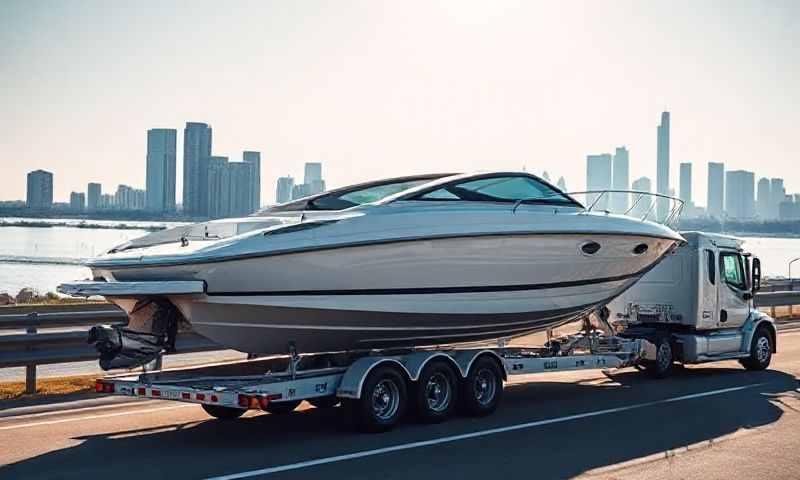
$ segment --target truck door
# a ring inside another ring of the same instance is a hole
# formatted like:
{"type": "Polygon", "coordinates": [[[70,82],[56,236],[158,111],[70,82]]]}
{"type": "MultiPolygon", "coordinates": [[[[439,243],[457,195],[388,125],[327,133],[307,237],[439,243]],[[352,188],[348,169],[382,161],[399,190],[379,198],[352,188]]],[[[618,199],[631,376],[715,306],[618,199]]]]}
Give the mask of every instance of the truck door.
{"type": "Polygon", "coordinates": [[[750,294],[747,284],[743,258],[739,253],[721,251],[719,257],[719,266],[720,280],[718,284],[718,312],[717,319],[719,328],[737,328],[742,326],[746,320],[749,313],[749,298],[750,294]]]}

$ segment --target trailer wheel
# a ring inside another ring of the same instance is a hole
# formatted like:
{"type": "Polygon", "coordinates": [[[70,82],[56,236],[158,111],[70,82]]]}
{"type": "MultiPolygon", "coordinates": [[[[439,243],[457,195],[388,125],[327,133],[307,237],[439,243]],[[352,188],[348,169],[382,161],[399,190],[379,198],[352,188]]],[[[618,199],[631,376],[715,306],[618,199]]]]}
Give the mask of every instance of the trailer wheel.
{"type": "Polygon", "coordinates": [[[316,408],[323,409],[331,408],[335,407],[340,404],[340,399],[335,395],[326,396],[313,398],[307,400],[310,404],[316,408]]]}
{"type": "Polygon", "coordinates": [[[291,401],[285,401],[274,403],[272,402],[268,403],[265,409],[268,412],[276,415],[289,413],[295,410],[299,406],[302,401],[300,400],[293,400],[291,401]]]}
{"type": "Polygon", "coordinates": [[[230,420],[235,419],[240,417],[248,410],[242,409],[217,405],[213,405],[201,404],[202,408],[211,416],[218,419],[226,420],[230,420]]]}
{"type": "Polygon", "coordinates": [[[503,385],[502,372],[496,361],[484,356],[476,360],[465,379],[461,383],[459,402],[460,410],[467,415],[476,416],[483,416],[491,414],[497,407],[502,396],[503,385]]]}
{"type": "Polygon", "coordinates": [[[656,359],[653,361],[649,361],[644,364],[646,372],[655,378],[666,378],[671,374],[674,366],[674,356],[672,346],[670,342],[670,337],[666,335],[662,335],[655,340],[656,354],[656,359]]]}
{"type": "Polygon", "coordinates": [[[395,369],[389,366],[383,366],[375,369],[366,378],[363,385],[360,398],[347,402],[351,417],[357,430],[372,433],[387,431],[394,427],[399,421],[405,412],[407,405],[407,387],[405,377],[395,369]]]}
{"type": "Polygon", "coordinates": [[[750,356],[739,361],[748,370],[758,371],[766,369],[769,365],[771,361],[772,351],[772,339],[770,333],[763,327],[756,331],[752,340],[750,350],[750,356]]]}
{"type": "Polygon", "coordinates": [[[414,392],[416,412],[420,420],[426,423],[438,423],[447,419],[452,413],[456,405],[458,384],[456,375],[450,365],[443,361],[433,361],[423,369],[415,386],[414,392]]]}

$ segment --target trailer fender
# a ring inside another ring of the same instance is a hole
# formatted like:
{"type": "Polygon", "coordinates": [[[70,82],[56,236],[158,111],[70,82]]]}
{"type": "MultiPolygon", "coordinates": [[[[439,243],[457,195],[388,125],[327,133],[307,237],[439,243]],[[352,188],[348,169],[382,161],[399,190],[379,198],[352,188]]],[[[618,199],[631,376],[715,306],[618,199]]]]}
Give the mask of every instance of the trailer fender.
{"type": "Polygon", "coordinates": [[[410,373],[399,357],[363,357],[354,362],[345,372],[337,389],[336,395],[341,398],[360,399],[364,381],[372,370],[381,365],[391,365],[398,369],[408,379],[412,378],[410,373]]]}
{"type": "Polygon", "coordinates": [[[506,368],[506,364],[500,356],[495,351],[487,349],[481,350],[468,350],[456,352],[453,358],[458,366],[462,378],[466,378],[472,365],[479,357],[488,356],[496,360],[501,369],[503,380],[507,381],[508,377],[508,373],[506,368]]]}

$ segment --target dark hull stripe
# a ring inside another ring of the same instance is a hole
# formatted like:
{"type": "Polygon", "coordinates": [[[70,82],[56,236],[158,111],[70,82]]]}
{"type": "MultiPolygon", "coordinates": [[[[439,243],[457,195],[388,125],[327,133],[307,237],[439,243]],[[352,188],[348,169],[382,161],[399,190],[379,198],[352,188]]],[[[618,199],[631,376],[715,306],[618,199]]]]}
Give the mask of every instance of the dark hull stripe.
{"type": "Polygon", "coordinates": [[[473,286],[406,288],[370,289],[311,290],[269,291],[262,291],[206,292],[210,296],[332,296],[355,295],[399,295],[432,294],[477,293],[526,291],[563,288],[599,284],[620,281],[636,277],[642,274],[642,272],[635,273],[612,277],[571,281],[536,284],[473,286]]]}

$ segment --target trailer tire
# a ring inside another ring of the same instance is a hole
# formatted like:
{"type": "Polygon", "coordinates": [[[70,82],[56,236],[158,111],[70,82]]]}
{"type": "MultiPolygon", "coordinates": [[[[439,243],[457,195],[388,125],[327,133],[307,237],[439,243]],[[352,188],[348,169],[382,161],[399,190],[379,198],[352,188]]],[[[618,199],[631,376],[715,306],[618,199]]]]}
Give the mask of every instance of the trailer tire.
{"type": "Polygon", "coordinates": [[[456,374],[450,364],[440,360],[435,360],[426,366],[421,373],[416,383],[414,391],[416,412],[419,420],[425,423],[439,423],[445,421],[454,411],[458,395],[458,383],[456,374]]]}
{"type": "Polygon", "coordinates": [[[265,409],[268,413],[275,415],[287,414],[295,410],[299,406],[302,401],[300,400],[293,400],[291,401],[285,401],[274,403],[272,402],[268,403],[265,409]]]}
{"type": "Polygon", "coordinates": [[[470,416],[485,416],[494,412],[499,404],[502,396],[503,386],[503,378],[501,369],[496,361],[488,357],[484,356],[477,359],[471,367],[466,378],[461,382],[459,400],[460,412],[470,416]]]}
{"type": "Polygon", "coordinates": [[[655,339],[656,357],[655,361],[648,361],[644,363],[645,369],[648,374],[655,378],[662,379],[667,377],[672,373],[674,366],[674,354],[669,335],[661,335],[655,339]]]}
{"type": "Polygon", "coordinates": [[[346,402],[353,424],[358,431],[372,433],[387,431],[393,428],[403,416],[407,407],[408,397],[407,393],[408,389],[405,376],[395,368],[387,365],[375,368],[367,377],[364,382],[359,399],[350,400],[346,402]]]}
{"type": "Polygon", "coordinates": [[[240,417],[248,410],[231,407],[228,407],[217,405],[200,404],[207,414],[215,418],[223,420],[232,420],[240,417]]]}
{"type": "Polygon", "coordinates": [[[340,404],[340,400],[337,396],[333,395],[318,397],[312,398],[307,400],[310,404],[316,408],[321,409],[326,409],[335,407],[340,404]]]}
{"type": "Polygon", "coordinates": [[[772,351],[773,347],[772,342],[772,337],[769,331],[763,327],[759,327],[756,331],[751,342],[750,352],[750,356],[739,361],[746,369],[754,371],[760,371],[768,368],[771,361],[772,351]]]}

